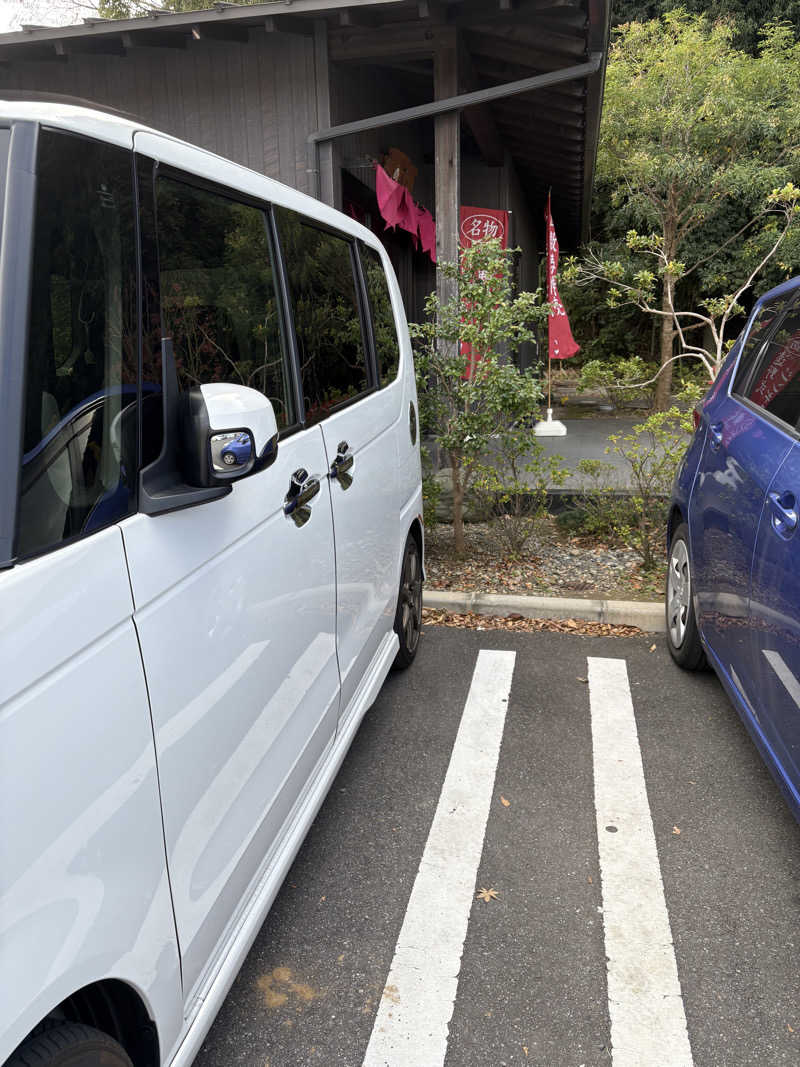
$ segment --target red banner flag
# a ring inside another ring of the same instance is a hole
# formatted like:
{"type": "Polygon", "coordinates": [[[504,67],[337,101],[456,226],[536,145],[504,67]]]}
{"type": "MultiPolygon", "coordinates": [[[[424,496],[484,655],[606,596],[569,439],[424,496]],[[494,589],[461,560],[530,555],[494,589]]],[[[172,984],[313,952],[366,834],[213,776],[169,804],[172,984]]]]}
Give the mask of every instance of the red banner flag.
{"type": "Polygon", "coordinates": [[[508,248],[508,212],[504,210],[488,209],[461,205],[460,210],[460,247],[468,248],[478,241],[485,239],[499,239],[503,249],[508,248]]]}
{"type": "MultiPolygon", "coordinates": [[[[480,208],[461,205],[459,211],[460,218],[459,237],[460,248],[466,249],[483,240],[494,239],[499,240],[503,249],[508,248],[508,212],[504,210],[480,208]]],[[[465,342],[461,342],[460,348],[462,356],[468,356],[469,360],[462,375],[463,379],[472,379],[482,355],[465,342]]]]}
{"type": "Polygon", "coordinates": [[[557,360],[569,358],[580,350],[580,346],[574,341],[566,312],[559,295],[556,280],[559,257],[559,247],[551,213],[550,198],[549,193],[545,214],[546,228],[547,270],[547,300],[552,308],[548,321],[549,329],[549,358],[557,360]]]}

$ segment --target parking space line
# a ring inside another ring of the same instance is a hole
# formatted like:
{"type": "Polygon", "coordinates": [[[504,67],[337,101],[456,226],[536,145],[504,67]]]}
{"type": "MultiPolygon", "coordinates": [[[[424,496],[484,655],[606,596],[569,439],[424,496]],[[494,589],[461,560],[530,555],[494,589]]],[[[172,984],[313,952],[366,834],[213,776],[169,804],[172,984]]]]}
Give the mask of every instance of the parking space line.
{"type": "Polygon", "coordinates": [[[516,656],[516,652],[480,650],[442,790],[405,915],[363,1063],[367,1067],[441,1067],[445,1060],[449,1027],[457,991],[459,971],[487,823],[516,656]]]}
{"type": "Polygon", "coordinates": [[[637,1067],[656,1063],[663,1067],[691,1067],[693,1061],[646,787],[625,660],[589,657],[588,666],[594,766],[595,800],[602,893],[613,1067],[637,1067]]]}

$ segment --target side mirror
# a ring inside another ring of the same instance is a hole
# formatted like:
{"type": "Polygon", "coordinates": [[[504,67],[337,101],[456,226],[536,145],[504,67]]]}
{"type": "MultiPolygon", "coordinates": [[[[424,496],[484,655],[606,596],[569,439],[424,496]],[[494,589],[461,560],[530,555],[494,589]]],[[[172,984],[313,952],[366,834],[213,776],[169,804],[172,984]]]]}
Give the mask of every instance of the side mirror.
{"type": "Polygon", "coordinates": [[[236,384],[214,383],[192,388],[185,393],[183,432],[185,476],[190,484],[204,487],[222,484],[236,480],[269,466],[277,456],[278,432],[274,410],[268,398],[255,389],[236,384]]]}

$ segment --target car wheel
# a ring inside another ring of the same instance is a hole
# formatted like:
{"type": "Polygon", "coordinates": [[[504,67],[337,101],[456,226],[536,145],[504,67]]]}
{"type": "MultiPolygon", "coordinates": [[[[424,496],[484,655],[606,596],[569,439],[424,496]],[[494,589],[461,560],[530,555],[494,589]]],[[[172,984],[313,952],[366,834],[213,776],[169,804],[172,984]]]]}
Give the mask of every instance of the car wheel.
{"type": "Polygon", "coordinates": [[[682,522],[675,530],[670,544],[665,593],[665,604],[668,648],[672,657],[678,665],[687,670],[696,670],[704,666],[706,662],[696,623],[692,593],[692,581],[688,539],[688,526],[682,522]]]}
{"type": "Polygon", "coordinates": [[[223,454],[222,458],[224,463],[229,466],[236,464],[236,458],[233,453],[228,453],[223,454]]]}
{"type": "Polygon", "coordinates": [[[48,1028],[28,1038],[6,1062],[5,1067],[102,1067],[132,1067],[132,1063],[124,1049],[107,1035],[97,1029],[77,1023],[61,1023],[48,1028]]]}
{"type": "Polygon", "coordinates": [[[406,543],[404,552],[399,594],[394,623],[394,629],[399,638],[400,646],[393,663],[393,669],[406,669],[413,661],[417,651],[421,629],[422,599],[422,586],[423,582],[421,561],[419,548],[413,535],[409,534],[406,543]]]}

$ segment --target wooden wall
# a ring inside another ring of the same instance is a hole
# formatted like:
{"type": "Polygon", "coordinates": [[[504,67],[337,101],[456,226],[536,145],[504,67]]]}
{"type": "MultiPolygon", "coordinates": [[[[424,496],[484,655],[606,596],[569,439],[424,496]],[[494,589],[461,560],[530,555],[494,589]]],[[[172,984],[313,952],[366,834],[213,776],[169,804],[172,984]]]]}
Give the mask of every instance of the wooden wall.
{"type": "Polygon", "coordinates": [[[157,129],[199,145],[306,192],[309,186],[306,136],[318,127],[313,37],[263,32],[252,33],[249,43],[195,41],[185,49],[138,47],[123,55],[71,55],[68,60],[15,63],[0,70],[0,88],[25,89],[63,93],[103,103],[131,114],[157,129]]]}

